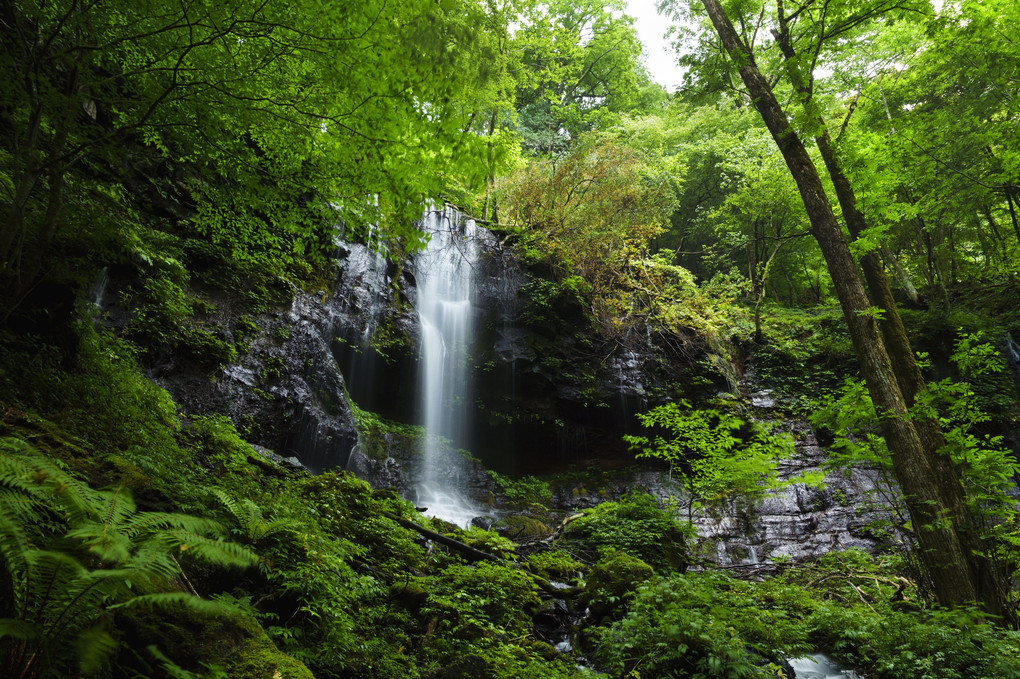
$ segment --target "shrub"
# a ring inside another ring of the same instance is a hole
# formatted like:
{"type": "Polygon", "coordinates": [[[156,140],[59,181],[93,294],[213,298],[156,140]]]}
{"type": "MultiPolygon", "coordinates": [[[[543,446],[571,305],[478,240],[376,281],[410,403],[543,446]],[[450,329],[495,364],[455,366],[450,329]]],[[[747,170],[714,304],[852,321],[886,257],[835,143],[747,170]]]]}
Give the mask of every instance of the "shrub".
{"type": "Polygon", "coordinates": [[[654,578],[656,573],[649,565],[639,559],[624,553],[611,551],[593,567],[586,578],[583,601],[590,607],[592,614],[598,618],[620,612],[639,585],[654,578]]]}
{"type": "Polygon", "coordinates": [[[927,611],[923,617],[913,613],[884,610],[880,613],[860,607],[849,607],[837,602],[824,603],[808,620],[813,629],[813,638],[846,664],[862,668],[877,679],[968,679],[974,677],[995,677],[1003,679],[1015,679],[1020,676],[1020,634],[996,630],[982,620],[980,614],[964,609],[927,611]]]}
{"type": "Polygon", "coordinates": [[[635,493],[625,497],[618,502],[606,502],[584,512],[583,516],[568,525],[568,541],[580,549],[584,548],[583,542],[600,550],[619,550],[644,561],[657,570],[682,569],[686,563],[685,542],[694,533],[690,525],[681,524],[670,511],[660,508],[655,497],[642,493],[635,493]]]}
{"type": "Polygon", "coordinates": [[[530,633],[530,616],[541,604],[530,576],[520,570],[491,563],[481,563],[474,566],[459,564],[452,565],[431,578],[431,593],[423,609],[424,615],[436,617],[441,631],[472,638],[486,636],[494,638],[517,637],[530,633]]]}
{"type": "Polygon", "coordinates": [[[552,499],[552,493],[549,484],[533,476],[527,476],[516,479],[512,479],[490,470],[488,473],[498,488],[500,493],[512,507],[523,509],[534,508],[544,512],[552,499]]]}
{"type": "Polygon", "coordinates": [[[550,550],[537,552],[529,556],[527,562],[530,568],[549,579],[558,580],[575,579],[584,566],[568,553],[562,550],[550,550]]]}
{"type": "Polygon", "coordinates": [[[806,594],[794,588],[782,589],[738,581],[720,574],[687,574],[650,582],[639,589],[625,617],[609,626],[595,630],[597,656],[609,669],[621,674],[639,667],[642,676],[688,676],[740,678],[777,676],[776,654],[794,654],[806,650],[807,627],[796,614],[799,600],[810,601],[806,594]]]}

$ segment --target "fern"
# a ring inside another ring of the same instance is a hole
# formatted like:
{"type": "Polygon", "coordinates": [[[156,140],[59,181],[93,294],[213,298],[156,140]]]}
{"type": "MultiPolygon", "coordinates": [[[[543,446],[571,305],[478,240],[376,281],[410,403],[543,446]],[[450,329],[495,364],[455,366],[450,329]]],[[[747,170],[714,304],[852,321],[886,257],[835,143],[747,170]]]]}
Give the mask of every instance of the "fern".
{"type": "Polygon", "coordinates": [[[216,496],[237,522],[241,535],[248,544],[256,544],[275,535],[292,532],[300,526],[299,522],[289,519],[282,519],[268,520],[264,516],[261,508],[249,499],[245,498],[240,503],[228,494],[219,489],[211,489],[211,493],[216,496]]]}
{"type": "Polygon", "coordinates": [[[0,438],[0,565],[8,572],[3,600],[7,602],[0,621],[0,675],[28,679],[51,674],[95,672],[102,668],[117,648],[111,612],[119,608],[186,606],[200,613],[222,613],[229,607],[181,592],[141,593],[137,590],[165,589],[183,574],[176,556],[184,554],[218,566],[250,566],[257,562],[256,556],[242,545],[224,540],[224,527],[209,519],[174,513],[139,512],[127,489],[95,490],[21,440],[0,438]]]}

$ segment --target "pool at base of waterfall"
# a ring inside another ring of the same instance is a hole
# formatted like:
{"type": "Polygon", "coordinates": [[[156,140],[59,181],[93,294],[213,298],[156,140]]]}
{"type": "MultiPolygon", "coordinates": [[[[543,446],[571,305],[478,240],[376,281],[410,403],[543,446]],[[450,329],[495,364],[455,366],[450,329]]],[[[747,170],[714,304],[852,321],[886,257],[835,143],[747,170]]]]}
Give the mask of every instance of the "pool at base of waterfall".
{"type": "Polygon", "coordinates": [[[850,670],[842,669],[828,656],[819,653],[787,660],[794,671],[794,679],[863,679],[862,675],[850,670]]]}

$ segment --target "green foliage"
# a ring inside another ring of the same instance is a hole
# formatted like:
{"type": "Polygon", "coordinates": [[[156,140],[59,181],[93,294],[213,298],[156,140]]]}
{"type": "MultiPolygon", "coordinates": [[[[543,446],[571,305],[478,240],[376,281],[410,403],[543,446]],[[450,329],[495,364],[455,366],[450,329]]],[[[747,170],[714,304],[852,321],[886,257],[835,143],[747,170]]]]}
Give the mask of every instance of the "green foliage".
{"type": "Polygon", "coordinates": [[[220,537],[222,529],[217,522],[188,515],[137,511],[129,492],[122,488],[98,492],[18,439],[0,440],[0,557],[7,573],[3,627],[3,658],[8,671],[26,678],[79,670],[90,675],[106,664],[118,646],[112,615],[116,609],[189,607],[202,612],[223,612],[223,608],[173,589],[170,584],[183,573],[179,560],[199,559],[221,567],[246,567],[256,562],[253,553],[220,537]]]}
{"type": "Polygon", "coordinates": [[[134,309],[133,315],[125,330],[126,336],[145,349],[154,351],[165,350],[176,351],[194,361],[206,371],[215,371],[237,358],[237,350],[225,337],[225,331],[207,328],[193,318],[196,305],[205,301],[190,296],[184,289],[167,278],[154,277],[145,279],[141,291],[137,293],[128,292],[124,298],[134,309]]]}
{"type": "Polygon", "coordinates": [[[756,595],[755,586],[715,574],[694,574],[653,581],[640,588],[625,617],[595,632],[597,658],[618,675],[637,672],[636,676],[749,677],[778,677],[777,666],[768,667],[747,649],[752,648],[766,658],[777,660],[776,654],[800,651],[805,648],[806,627],[780,608],[774,608],[756,595]]]}
{"type": "Polygon", "coordinates": [[[488,6],[468,0],[446,2],[372,3],[323,11],[316,3],[201,3],[187,8],[161,0],[141,4],[127,0],[80,7],[70,0],[51,3],[21,0],[10,6],[1,70],[26,77],[12,78],[0,101],[4,116],[0,177],[6,196],[0,230],[0,287],[3,291],[2,320],[46,277],[80,285],[95,272],[97,262],[131,262],[181,275],[182,251],[176,235],[217,245],[236,266],[274,270],[302,279],[313,264],[321,265],[332,242],[332,224],[343,220],[350,234],[367,234],[369,225],[378,225],[377,238],[419,246],[422,237],[410,226],[429,199],[450,188],[478,186],[502,162],[497,147],[483,134],[464,134],[481,108],[491,106],[489,62],[495,51],[491,33],[474,30],[479,23],[507,26],[512,15],[490,21],[488,6]]]}
{"type": "Polygon", "coordinates": [[[512,46],[518,61],[515,71],[517,126],[522,145],[532,154],[559,154],[583,130],[608,127],[618,120],[623,111],[653,110],[665,98],[662,88],[650,80],[640,60],[642,46],[636,35],[632,18],[623,13],[625,5],[617,0],[587,0],[581,3],[564,0],[542,3],[524,3],[520,26],[513,36],[512,46]]]}
{"type": "Polygon", "coordinates": [[[794,414],[805,415],[811,412],[818,401],[826,402],[837,395],[842,387],[844,377],[856,371],[856,359],[841,313],[836,307],[806,310],[788,309],[775,309],[765,323],[765,342],[755,349],[753,361],[758,376],[781,395],[780,406],[789,408],[794,414]]]}
{"type": "Polygon", "coordinates": [[[362,453],[372,459],[383,461],[390,455],[390,448],[394,446],[401,447],[406,450],[421,450],[424,431],[423,427],[386,420],[376,413],[363,410],[348,398],[348,403],[356,423],[362,453]]]}
{"type": "Polygon", "coordinates": [[[686,567],[686,543],[694,534],[693,528],[678,521],[670,510],[660,508],[655,497],[644,493],[633,493],[616,502],[604,502],[593,508],[584,511],[584,515],[568,524],[568,541],[572,545],[575,538],[583,538],[587,549],[596,551],[617,550],[638,558],[660,571],[686,567]]]}
{"type": "Polygon", "coordinates": [[[500,493],[512,507],[523,509],[533,508],[540,511],[546,509],[552,498],[552,492],[548,483],[533,476],[528,476],[512,479],[490,470],[488,474],[495,483],[500,493]]]}
{"type": "Polygon", "coordinates": [[[372,348],[387,364],[391,364],[399,358],[411,351],[411,343],[406,334],[397,326],[392,317],[387,317],[382,323],[375,327],[370,342],[372,348]]]}
{"type": "MultiPolygon", "coordinates": [[[[990,418],[978,407],[976,396],[969,383],[947,378],[930,384],[928,392],[918,395],[912,411],[922,416],[938,418],[947,444],[944,450],[961,470],[970,511],[983,527],[985,536],[993,546],[993,556],[1001,561],[1006,572],[1015,573],[1020,559],[1018,552],[1020,541],[1016,533],[1017,510],[1008,493],[1020,468],[1000,437],[979,433],[978,427],[990,418]]],[[[878,419],[872,402],[862,382],[848,379],[839,399],[818,410],[812,419],[816,426],[824,426],[837,433],[832,461],[836,466],[864,462],[877,466],[886,476],[886,501],[896,507],[901,501],[890,478],[891,462],[888,449],[878,430],[878,419]]],[[[964,333],[958,338],[952,359],[966,376],[973,378],[989,371],[996,372],[1004,369],[997,350],[977,335],[964,333]]]]}
{"type": "Polygon", "coordinates": [[[755,498],[777,486],[776,462],[792,453],[793,443],[789,435],[772,433],[760,425],[754,427],[746,440],[738,435],[748,424],[732,414],[712,409],[693,409],[687,401],[664,404],[638,416],[645,428],[658,428],[666,433],[656,435],[653,440],[642,436],[625,436],[631,448],[639,450],[637,457],[652,457],[667,461],[683,487],[688,520],[692,521],[695,511],[703,506],[721,502],[732,495],[755,498]]]}
{"type": "Polygon", "coordinates": [[[825,603],[809,619],[814,630],[813,637],[833,651],[836,656],[850,664],[868,668],[870,674],[881,679],[926,679],[930,677],[961,679],[972,677],[1020,678],[1020,664],[1017,660],[1020,641],[1015,632],[997,632],[976,613],[965,609],[933,611],[924,618],[908,613],[884,610],[881,615],[836,603],[825,603]]]}
{"type": "Polygon", "coordinates": [[[83,323],[74,329],[70,360],[55,346],[36,344],[37,338],[25,338],[6,343],[0,354],[0,388],[5,398],[29,411],[44,412],[62,432],[87,442],[87,450],[78,451],[72,446],[56,446],[50,453],[89,474],[105,456],[115,454],[142,468],[165,465],[165,479],[173,478],[170,465],[188,455],[179,446],[176,437],[180,428],[176,406],[166,391],[156,386],[139,372],[134,346],[105,332],[98,332],[89,324],[83,323]],[[70,361],[74,368],[66,369],[65,361],[70,361]]]}
{"type": "Polygon", "coordinates": [[[244,543],[255,545],[274,536],[294,531],[301,525],[298,521],[291,519],[280,519],[270,520],[264,517],[262,508],[246,497],[238,501],[219,488],[214,488],[210,490],[230,513],[236,522],[237,526],[235,533],[244,543]]]}
{"type": "Polygon", "coordinates": [[[560,580],[570,580],[576,577],[582,568],[582,564],[566,551],[558,550],[547,550],[536,552],[528,556],[527,563],[529,568],[549,579],[560,580]]]}
{"type": "Polygon", "coordinates": [[[777,677],[767,662],[804,654],[816,648],[833,654],[848,666],[881,679],[897,677],[1014,677],[1018,670],[1015,650],[1020,640],[1014,631],[996,630],[967,610],[911,612],[896,609],[902,602],[892,602],[894,589],[907,581],[889,576],[900,563],[887,557],[881,562],[858,550],[830,553],[817,562],[790,569],[780,578],[756,582],[742,581],[717,572],[693,573],[650,581],[638,590],[624,617],[594,631],[597,657],[615,672],[637,671],[643,676],[716,676],[777,677]]]}
{"type": "Polygon", "coordinates": [[[458,532],[458,537],[465,543],[486,552],[505,558],[513,558],[516,552],[516,543],[492,530],[487,530],[474,526],[468,528],[458,532]]]}
{"type": "Polygon", "coordinates": [[[655,578],[655,570],[645,562],[626,553],[609,549],[604,551],[604,555],[591,569],[585,579],[585,589],[582,599],[597,620],[609,615],[617,615],[625,609],[627,603],[640,585],[655,578]]]}
{"type": "Polygon", "coordinates": [[[440,629],[465,635],[470,639],[484,637],[516,637],[528,633],[530,626],[530,615],[541,603],[536,594],[534,585],[529,575],[517,569],[486,562],[471,566],[456,564],[445,569],[430,580],[430,593],[422,612],[438,619],[440,629]]]}

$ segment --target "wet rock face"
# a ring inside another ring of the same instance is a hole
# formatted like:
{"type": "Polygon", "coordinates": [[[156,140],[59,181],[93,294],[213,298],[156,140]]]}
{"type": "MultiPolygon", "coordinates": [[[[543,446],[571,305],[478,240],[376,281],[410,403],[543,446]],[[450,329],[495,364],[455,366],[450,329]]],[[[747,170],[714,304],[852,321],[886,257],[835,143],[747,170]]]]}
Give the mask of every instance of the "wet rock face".
{"type": "Polygon", "coordinates": [[[235,327],[235,340],[240,340],[245,350],[237,359],[215,375],[210,376],[169,357],[152,365],[149,371],[154,380],[169,391],[184,412],[205,414],[218,413],[229,416],[247,441],[271,450],[285,458],[295,457],[312,473],[346,465],[349,452],[356,442],[355,422],[344,395],[344,381],[332,354],[330,342],[336,327],[343,322],[330,298],[323,300],[297,290],[290,306],[252,317],[234,312],[228,300],[220,300],[220,319],[226,327],[235,327]]]}
{"type": "MultiPolygon", "coordinates": [[[[883,483],[877,470],[857,467],[847,471],[831,471],[825,474],[824,485],[821,489],[802,484],[793,484],[777,490],[752,505],[731,503],[720,511],[703,513],[694,519],[699,535],[710,550],[707,556],[720,565],[753,565],[786,558],[797,560],[816,557],[828,552],[856,548],[871,551],[896,539],[894,518],[883,503],[883,483]]],[[[780,480],[787,480],[809,472],[823,472],[826,455],[810,428],[800,427],[794,432],[798,437],[795,455],[779,464],[780,480]]]]}
{"type": "MultiPolygon", "coordinates": [[[[397,337],[415,337],[416,327],[413,317],[392,299],[393,282],[401,271],[362,245],[342,245],[337,248],[338,280],[334,289],[314,292],[294,290],[291,300],[259,314],[248,313],[243,301],[226,291],[205,291],[203,295],[216,309],[216,325],[228,329],[226,340],[233,342],[240,352],[235,360],[212,375],[174,354],[150,356],[147,368],[151,378],[169,391],[184,413],[228,415],[248,442],[268,449],[285,458],[296,458],[312,473],[346,467],[357,440],[355,421],[345,393],[349,384],[341,368],[347,360],[353,380],[381,380],[390,387],[383,397],[391,404],[408,400],[402,393],[406,381],[384,373],[389,364],[378,360],[376,352],[361,353],[380,327],[386,327],[397,337]],[[376,372],[376,361],[383,366],[376,372]]],[[[127,324],[128,314],[106,313],[120,326],[127,324]]],[[[391,346],[392,357],[406,361],[404,353],[391,346]]],[[[400,346],[408,345],[413,339],[399,342],[400,346]]]]}
{"type": "Polygon", "coordinates": [[[712,367],[698,366],[690,356],[673,356],[644,336],[609,341],[598,335],[590,320],[590,311],[574,291],[523,267],[511,249],[489,240],[481,268],[477,307],[479,332],[473,351],[475,364],[474,389],[477,423],[465,447],[502,474],[535,474],[555,472],[570,466],[627,462],[633,459],[621,437],[639,429],[635,414],[662,400],[665,395],[691,397],[694,372],[710,394],[725,387],[726,379],[712,367]]]}
{"type": "MultiPolygon", "coordinates": [[[[828,552],[856,548],[872,551],[895,544],[903,539],[898,520],[889,508],[891,499],[899,495],[898,488],[877,469],[863,466],[831,470],[826,468],[827,453],[809,424],[793,421],[785,424],[795,441],[794,455],[778,464],[779,481],[788,481],[812,473],[825,476],[821,487],[797,483],[781,487],[754,503],[732,503],[712,511],[702,511],[694,520],[706,557],[722,566],[753,566],[786,559],[798,560],[818,557],[828,552]]],[[[760,383],[752,365],[747,367],[737,387],[750,419],[765,421],[780,419],[781,401],[768,386],[760,383]]]]}
{"type": "MultiPolygon", "coordinates": [[[[888,500],[899,492],[895,487],[890,488],[877,468],[857,467],[846,470],[825,470],[827,455],[813,430],[805,423],[791,422],[786,425],[795,439],[795,453],[778,464],[779,477],[783,482],[814,471],[825,476],[822,488],[799,483],[785,486],[755,502],[737,501],[695,513],[694,524],[699,537],[696,552],[700,558],[727,567],[751,567],[788,559],[797,560],[815,558],[828,552],[856,548],[872,551],[895,544],[902,539],[897,518],[888,508],[888,500]]],[[[552,505],[557,509],[575,511],[593,507],[604,501],[617,501],[630,491],[646,492],[662,499],[679,497],[682,492],[677,480],[671,480],[666,471],[593,472],[572,482],[560,483],[554,487],[552,505]]],[[[745,416],[760,420],[777,419],[781,404],[768,388],[757,383],[753,370],[749,368],[738,386],[742,401],[746,406],[745,416]]]]}

